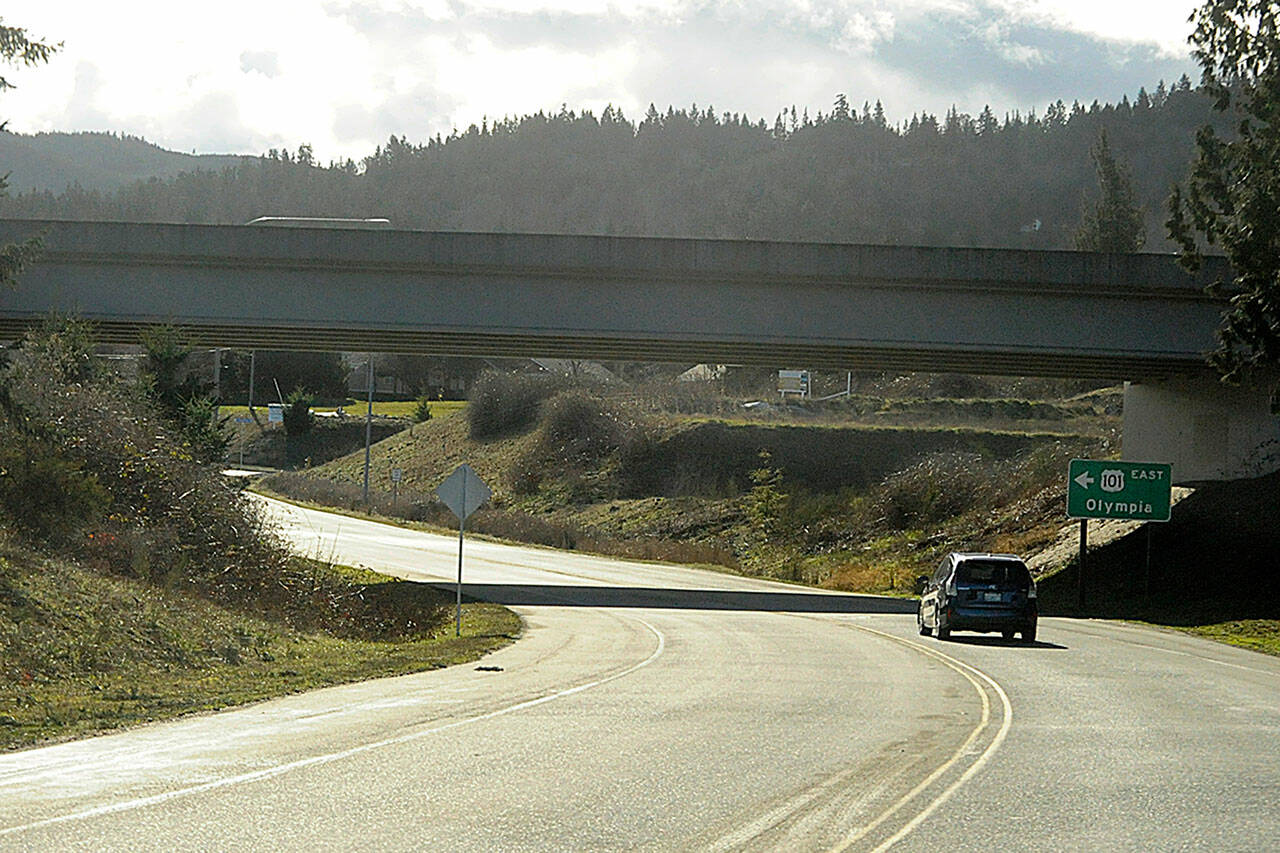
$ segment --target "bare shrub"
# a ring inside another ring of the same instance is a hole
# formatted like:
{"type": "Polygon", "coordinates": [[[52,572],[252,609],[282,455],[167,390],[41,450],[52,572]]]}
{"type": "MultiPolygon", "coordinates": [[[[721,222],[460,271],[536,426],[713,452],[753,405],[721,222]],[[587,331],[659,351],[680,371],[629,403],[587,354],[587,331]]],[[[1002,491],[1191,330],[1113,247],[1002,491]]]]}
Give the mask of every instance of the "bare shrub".
{"type": "Polygon", "coordinates": [[[953,453],[935,453],[925,457],[903,470],[890,475],[874,489],[873,503],[876,511],[890,529],[900,530],[930,525],[945,521],[979,505],[985,505],[991,495],[988,478],[979,473],[985,469],[982,458],[975,454],[953,453]]]}
{"type": "Polygon", "coordinates": [[[37,474],[65,487],[67,494],[43,503],[38,514],[20,505],[8,514],[23,521],[38,545],[58,545],[96,569],[134,576],[146,582],[195,592],[218,602],[281,615],[297,624],[342,624],[344,613],[366,613],[368,607],[349,605],[350,585],[311,576],[306,567],[297,564],[267,526],[257,508],[213,466],[201,463],[190,444],[169,426],[137,386],[112,377],[94,375],[81,351],[92,347],[91,338],[69,323],[69,329],[36,332],[13,354],[0,374],[0,431],[12,437],[8,449],[21,448],[25,464],[8,467],[0,477],[0,499],[10,505],[37,474]]]}
{"type": "Polygon", "coordinates": [[[654,382],[636,386],[626,395],[618,395],[618,399],[624,399],[637,408],[652,412],[685,414],[724,415],[741,413],[740,403],[735,399],[726,395],[720,382],[688,382],[654,382]]]}
{"type": "Polygon", "coordinates": [[[30,536],[62,546],[68,545],[84,533],[84,526],[91,525],[100,518],[110,498],[92,472],[85,472],[82,464],[47,452],[47,448],[36,439],[0,425],[0,507],[15,526],[30,536]]]}
{"type": "Polygon", "coordinates": [[[620,447],[636,426],[615,407],[593,395],[581,390],[570,390],[559,393],[542,404],[538,440],[509,468],[508,479],[513,491],[518,494],[530,494],[538,490],[545,480],[554,479],[570,486],[570,490],[580,497],[586,483],[597,475],[606,459],[620,447]]]}
{"type": "Polygon", "coordinates": [[[540,403],[564,387],[563,378],[542,375],[536,376],[494,372],[486,372],[478,378],[472,389],[466,411],[471,438],[479,440],[488,439],[525,431],[536,423],[540,403]]]}

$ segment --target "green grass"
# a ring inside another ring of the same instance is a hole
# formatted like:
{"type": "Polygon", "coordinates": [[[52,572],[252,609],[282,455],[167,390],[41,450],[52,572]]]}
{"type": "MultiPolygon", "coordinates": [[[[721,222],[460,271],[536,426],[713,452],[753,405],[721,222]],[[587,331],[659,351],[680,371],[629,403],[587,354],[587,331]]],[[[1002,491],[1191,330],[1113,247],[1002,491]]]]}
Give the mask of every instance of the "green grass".
{"type": "MultiPolygon", "coordinates": [[[[464,604],[462,637],[454,638],[451,618],[408,639],[379,641],[295,630],[275,620],[222,607],[200,597],[84,569],[66,561],[42,558],[10,545],[0,546],[0,748],[12,749],[251,702],[336,684],[423,671],[468,662],[512,641],[520,631],[519,619],[508,609],[488,603],[464,604]]],[[[331,568],[355,586],[400,585],[404,582],[364,570],[331,568]]],[[[435,610],[448,607],[449,595],[432,587],[413,587],[424,608],[435,610]]]]}
{"type": "MultiPolygon", "coordinates": [[[[373,405],[373,414],[394,417],[411,417],[417,406],[417,400],[395,401],[382,401],[374,400],[373,405]]],[[[430,403],[433,418],[448,417],[465,409],[466,401],[448,400],[438,400],[430,403]]],[[[369,401],[352,398],[344,405],[344,411],[350,415],[357,416],[365,414],[369,401]]],[[[335,411],[330,407],[317,407],[314,411],[335,411]]]]}
{"type": "Polygon", "coordinates": [[[1178,629],[1188,633],[1236,646],[1272,655],[1280,656],[1280,620],[1272,619],[1249,619],[1186,627],[1178,629]]]}
{"type": "MultiPolygon", "coordinates": [[[[374,400],[373,411],[375,415],[390,417],[412,417],[418,403],[414,400],[402,401],[384,401],[374,400]]],[[[466,401],[449,400],[431,401],[432,419],[452,416],[465,409],[466,401]]],[[[368,405],[367,401],[350,398],[343,407],[345,412],[352,417],[362,416],[366,413],[368,405]]],[[[221,417],[249,417],[248,406],[220,406],[219,413],[221,417]]],[[[262,422],[266,423],[266,405],[255,405],[262,422]]],[[[316,412],[334,412],[336,407],[317,406],[312,409],[316,412]]]]}

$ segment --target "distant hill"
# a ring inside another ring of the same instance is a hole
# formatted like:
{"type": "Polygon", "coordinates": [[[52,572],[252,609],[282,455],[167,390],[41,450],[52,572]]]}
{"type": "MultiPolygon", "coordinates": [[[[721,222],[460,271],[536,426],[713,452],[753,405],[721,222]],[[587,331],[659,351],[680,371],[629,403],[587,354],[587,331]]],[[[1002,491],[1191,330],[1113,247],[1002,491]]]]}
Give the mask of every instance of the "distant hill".
{"type": "Polygon", "coordinates": [[[900,125],[889,125],[879,105],[855,110],[839,95],[833,112],[813,118],[790,108],[769,122],[705,108],[650,110],[637,122],[609,106],[600,114],[568,110],[501,119],[419,142],[393,137],[365,158],[322,166],[307,145],[254,158],[207,158],[164,152],[141,140],[89,134],[40,145],[46,156],[68,148],[57,189],[23,190],[17,180],[9,198],[0,199],[0,217],[240,224],[264,214],[329,217],[386,217],[398,228],[1046,249],[1070,249],[1083,212],[1097,200],[1098,179],[1090,151],[1104,130],[1120,166],[1132,174],[1133,194],[1145,223],[1147,250],[1173,251],[1164,223],[1170,187],[1187,179],[1197,128],[1210,123],[1229,135],[1231,116],[1212,111],[1212,99],[1185,78],[1113,104],[1050,103],[1042,115],[1012,113],[998,119],[988,107],[975,117],[952,109],[943,117],[920,113],[900,125]],[[123,176],[131,169],[115,160],[127,152],[155,165],[150,177],[108,188],[90,187],[78,174],[88,167],[123,176]],[[97,155],[81,139],[112,155],[97,155]]]}
{"type": "Polygon", "coordinates": [[[17,134],[5,132],[0,134],[0,173],[9,172],[9,189],[15,193],[43,190],[58,192],[76,184],[85,189],[111,191],[135,182],[152,178],[164,179],[195,170],[219,171],[225,167],[256,158],[239,155],[195,155],[166,150],[140,137],[100,132],[17,134]]]}

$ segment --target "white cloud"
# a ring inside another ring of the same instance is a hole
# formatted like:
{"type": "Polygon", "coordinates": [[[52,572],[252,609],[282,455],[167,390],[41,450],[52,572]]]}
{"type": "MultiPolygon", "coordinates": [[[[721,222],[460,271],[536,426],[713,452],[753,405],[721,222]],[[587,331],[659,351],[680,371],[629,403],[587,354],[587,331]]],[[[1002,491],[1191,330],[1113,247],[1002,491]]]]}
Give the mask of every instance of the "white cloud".
{"type": "Polygon", "coordinates": [[[902,118],[918,108],[942,112],[953,103],[976,112],[988,100],[997,111],[1041,105],[1044,97],[1117,98],[1173,64],[1135,61],[1121,49],[1116,71],[1065,53],[1099,36],[1112,45],[1148,44],[1165,56],[1184,56],[1185,12],[1171,10],[1167,0],[861,0],[651,0],[623,4],[610,0],[281,0],[269,3],[227,0],[215,5],[9,0],[3,20],[66,45],[47,67],[12,71],[19,88],[0,99],[0,115],[19,131],[103,129],[140,134],[172,149],[253,153],[310,142],[321,160],[368,154],[391,133],[418,140],[491,117],[560,107],[600,109],[610,102],[637,118],[650,103],[687,105],[694,101],[770,120],[785,104],[827,111],[836,92],[846,92],[853,102],[882,98],[892,117],[902,118]]]}
{"type": "Polygon", "coordinates": [[[268,50],[253,51],[247,50],[240,53],[240,68],[244,73],[257,72],[270,79],[279,76],[281,72],[278,55],[274,51],[268,50]]]}
{"type": "Polygon", "coordinates": [[[1192,32],[1187,19],[1200,0],[1089,0],[1000,0],[1001,5],[1012,15],[1031,17],[1078,32],[1120,42],[1155,44],[1168,57],[1181,59],[1188,54],[1187,36],[1192,32]]]}

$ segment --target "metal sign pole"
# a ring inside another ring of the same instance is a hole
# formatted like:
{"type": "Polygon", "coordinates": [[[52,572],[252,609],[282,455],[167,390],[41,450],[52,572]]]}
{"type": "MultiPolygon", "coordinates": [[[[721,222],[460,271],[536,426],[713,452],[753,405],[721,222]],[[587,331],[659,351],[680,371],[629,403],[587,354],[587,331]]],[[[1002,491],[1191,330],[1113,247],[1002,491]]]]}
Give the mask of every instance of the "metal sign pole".
{"type": "Polygon", "coordinates": [[[1080,611],[1084,610],[1085,593],[1084,578],[1086,563],[1087,541],[1087,519],[1081,518],[1080,524],[1079,551],[1077,585],[1077,606],[1080,611]]]}
{"type": "Polygon", "coordinates": [[[461,614],[462,592],[463,556],[466,518],[493,495],[491,490],[465,462],[457,468],[435,491],[436,497],[444,503],[459,519],[458,559],[455,614],[455,635],[461,637],[461,614]],[[473,484],[470,489],[472,497],[468,497],[468,480],[473,484]]]}
{"type": "Polygon", "coordinates": [[[1144,602],[1148,605],[1150,604],[1151,586],[1151,561],[1152,539],[1152,525],[1148,523],[1144,525],[1146,528],[1146,549],[1144,579],[1144,602]]]}

